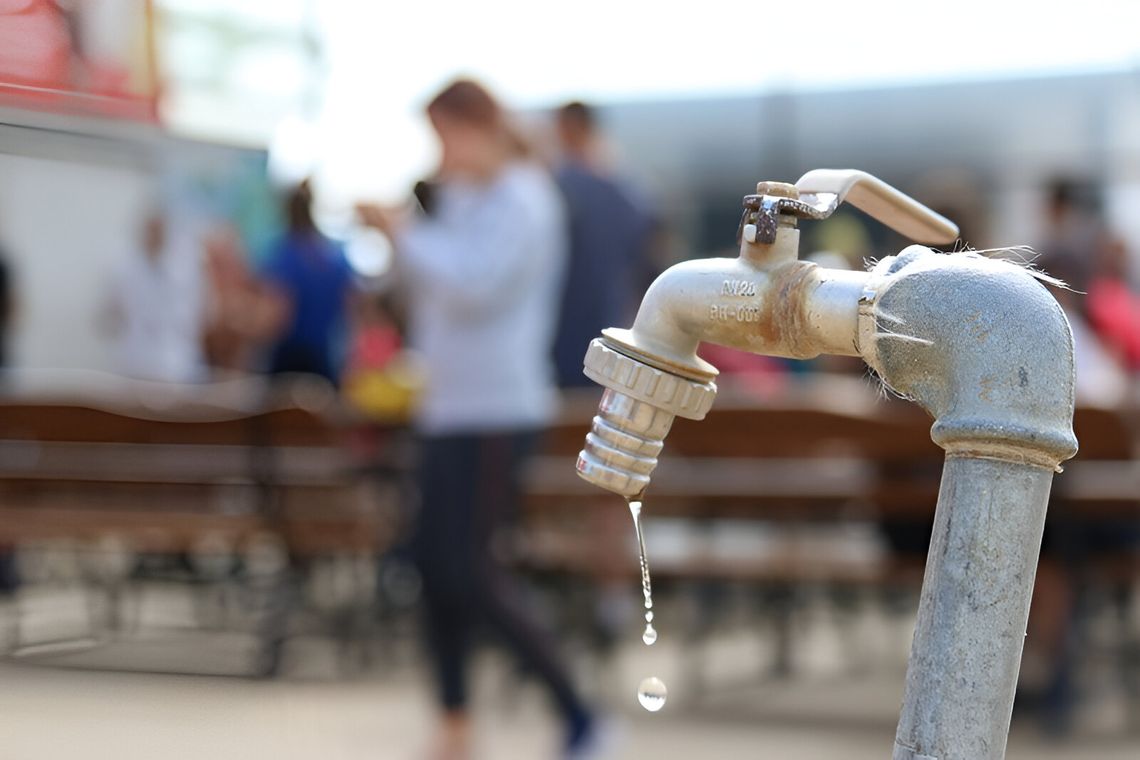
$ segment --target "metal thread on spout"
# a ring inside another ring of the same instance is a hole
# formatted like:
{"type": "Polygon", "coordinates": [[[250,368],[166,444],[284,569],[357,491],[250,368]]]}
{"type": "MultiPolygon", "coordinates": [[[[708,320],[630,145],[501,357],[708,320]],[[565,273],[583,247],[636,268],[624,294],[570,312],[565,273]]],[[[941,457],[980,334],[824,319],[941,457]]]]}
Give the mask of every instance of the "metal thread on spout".
{"type": "Polygon", "coordinates": [[[577,463],[577,471],[585,479],[608,490],[629,497],[639,496],[646,488],[675,416],[651,405],[608,388],[603,395],[577,463]]]}
{"type": "Polygon", "coordinates": [[[624,497],[637,497],[647,488],[665,439],[676,416],[699,419],[704,417],[716,394],[716,385],[710,381],[701,382],[662,370],[612,347],[606,338],[592,340],[584,361],[584,374],[606,387],[577,463],[577,471],[585,480],[624,497]]]}

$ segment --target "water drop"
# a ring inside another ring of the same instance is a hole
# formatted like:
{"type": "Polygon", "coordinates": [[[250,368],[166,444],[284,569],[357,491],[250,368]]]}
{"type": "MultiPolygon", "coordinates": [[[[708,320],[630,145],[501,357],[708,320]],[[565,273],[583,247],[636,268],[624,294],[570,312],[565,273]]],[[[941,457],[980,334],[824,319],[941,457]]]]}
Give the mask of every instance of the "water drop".
{"type": "Polygon", "coordinates": [[[642,637],[643,642],[648,646],[653,644],[657,641],[658,635],[654,627],[649,622],[647,624],[642,637]]]}
{"type": "Polygon", "coordinates": [[[657,712],[663,708],[667,699],[667,687],[658,677],[647,677],[640,682],[638,689],[638,699],[643,708],[651,712],[657,712]]]}
{"type": "Polygon", "coordinates": [[[643,505],[640,500],[629,500],[629,506],[634,525],[639,553],[639,561],[645,609],[650,610],[653,606],[651,581],[645,546],[644,535],[640,516],[643,505]]]}
{"type": "Polygon", "coordinates": [[[645,614],[645,621],[650,624],[654,618],[654,613],[651,611],[647,611],[645,614]]]}

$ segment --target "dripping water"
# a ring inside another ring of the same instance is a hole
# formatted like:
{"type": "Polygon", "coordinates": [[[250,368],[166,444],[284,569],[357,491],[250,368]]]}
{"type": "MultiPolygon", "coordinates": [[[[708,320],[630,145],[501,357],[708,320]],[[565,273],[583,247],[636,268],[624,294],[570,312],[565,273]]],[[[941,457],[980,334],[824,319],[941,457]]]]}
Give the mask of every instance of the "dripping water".
{"type": "MultiPolygon", "coordinates": [[[[645,611],[644,615],[645,627],[642,637],[643,642],[649,647],[657,641],[658,635],[652,623],[654,618],[651,581],[646,552],[644,534],[641,519],[642,503],[641,498],[628,500],[635,530],[639,554],[639,562],[645,611]]],[[[664,707],[667,696],[666,685],[658,678],[654,676],[643,679],[638,686],[638,701],[647,711],[656,712],[664,707]]]]}
{"type": "Polygon", "coordinates": [[[652,645],[657,639],[657,633],[652,624],[654,618],[650,572],[647,560],[644,536],[641,519],[642,501],[632,499],[628,502],[633,521],[638,545],[641,580],[645,611],[645,620],[646,624],[642,639],[646,645],[652,645]]]}

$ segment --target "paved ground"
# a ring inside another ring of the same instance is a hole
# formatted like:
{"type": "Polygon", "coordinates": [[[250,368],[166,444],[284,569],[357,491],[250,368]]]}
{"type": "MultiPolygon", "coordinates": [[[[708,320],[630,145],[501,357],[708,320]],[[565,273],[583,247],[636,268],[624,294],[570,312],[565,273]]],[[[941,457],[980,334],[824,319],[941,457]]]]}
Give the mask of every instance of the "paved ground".
{"type": "MultiPolygon", "coordinates": [[[[272,683],[232,678],[111,673],[10,663],[0,667],[0,760],[201,760],[298,760],[302,758],[418,760],[430,727],[431,711],[424,688],[412,670],[387,678],[371,676],[357,681],[314,680],[298,676],[272,683]]],[[[778,758],[782,760],[882,760],[888,757],[892,731],[889,701],[893,687],[881,681],[835,685],[806,683],[792,687],[754,687],[716,696],[700,707],[671,704],[661,713],[650,715],[631,705],[617,712],[618,745],[610,757],[661,760],[733,758],[778,758]],[[859,706],[845,714],[835,714],[836,705],[859,706]]],[[[551,756],[556,731],[536,693],[526,686],[518,699],[503,699],[503,681],[499,678],[480,715],[481,757],[490,760],[542,760],[551,756]]],[[[1057,744],[1042,740],[1026,727],[1013,736],[1010,759],[1050,758],[1078,760],[1133,760],[1140,755],[1140,743],[1116,737],[1057,744]]]]}
{"type": "MultiPolygon", "coordinates": [[[[0,760],[366,760],[421,760],[434,714],[412,641],[393,651],[388,666],[345,678],[327,641],[301,638],[290,645],[284,679],[261,682],[233,676],[249,665],[251,638],[235,634],[205,634],[170,625],[132,634],[130,643],[78,647],[75,651],[22,648],[14,658],[0,659],[0,760]],[[198,676],[120,672],[123,666],[147,671],[178,670],[232,675],[198,676]]],[[[889,758],[911,625],[905,617],[896,621],[871,618],[861,632],[816,621],[798,633],[797,679],[767,682],[760,676],[771,657],[751,628],[721,631],[703,651],[679,643],[668,632],[649,650],[630,635],[630,643],[604,668],[583,668],[583,682],[593,683],[596,701],[608,707],[618,740],[610,759],[699,760],[770,758],[777,760],[883,760],[889,758]],[[638,708],[633,694],[638,680],[652,672],[670,684],[669,704],[653,716],[638,708]],[[704,688],[685,676],[687,669],[703,674],[704,688]]],[[[557,730],[538,688],[517,678],[500,657],[483,656],[476,681],[481,760],[544,760],[555,757],[557,730]]],[[[1017,724],[1010,745],[1009,760],[1136,760],[1140,755],[1140,713],[1107,691],[1087,705],[1078,737],[1065,742],[1045,740],[1029,720],[1017,724]]],[[[38,617],[55,619],[51,629],[27,625],[24,635],[39,642],[71,630],[46,612],[38,617]]]]}

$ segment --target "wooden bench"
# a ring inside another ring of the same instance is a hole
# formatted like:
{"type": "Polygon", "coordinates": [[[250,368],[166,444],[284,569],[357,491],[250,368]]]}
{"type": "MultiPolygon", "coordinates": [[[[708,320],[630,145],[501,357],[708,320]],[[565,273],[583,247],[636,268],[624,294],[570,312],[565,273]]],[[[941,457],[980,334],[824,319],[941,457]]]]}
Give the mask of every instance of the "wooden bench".
{"type": "MultiPolygon", "coordinates": [[[[90,569],[108,567],[107,562],[85,565],[84,580],[107,600],[108,619],[88,619],[91,631],[119,632],[118,614],[135,555],[189,555],[198,581],[196,593],[204,599],[220,598],[208,589],[240,586],[244,609],[257,620],[253,625],[259,642],[251,669],[256,675],[276,673],[306,569],[348,558],[371,557],[396,540],[400,522],[389,514],[402,508],[395,498],[380,499],[376,488],[384,447],[374,439],[400,435],[400,430],[375,424],[365,426],[335,405],[333,394],[263,386],[237,403],[210,398],[210,388],[182,390],[170,398],[151,388],[141,400],[126,394],[25,394],[0,399],[0,548],[52,546],[109,556],[127,554],[110,575],[90,569]],[[374,443],[368,457],[355,457],[353,440],[367,426],[374,443]]],[[[374,584],[362,577],[356,606],[366,618],[374,584]]],[[[355,635],[360,626],[344,627],[345,615],[339,610],[328,620],[337,635],[355,635]]],[[[46,644],[16,636],[19,652],[38,651],[46,644]]]]}
{"type": "MultiPolygon", "coordinates": [[[[884,508],[910,508],[917,499],[926,498],[932,514],[942,453],[929,440],[929,419],[918,408],[882,398],[863,381],[844,378],[806,383],[788,393],[761,399],[724,390],[705,421],[676,420],[647,495],[646,514],[650,522],[667,518],[684,519],[698,532],[716,521],[736,520],[827,525],[839,521],[875,519],[884,508]]],[[[572,464],[581,447],[600,392],[585,392],[568,397],[560,423],[550,434],[542,454],[532,464],[526,480],[531,562],[605,576],[632,574],[635,570],[629,542],[629,516],[618,499],[577,478],[572,464]]],[[[836,540],[831,548],[792,537],[753,556],[727,560],[704,551],[654,561],[654,571],[663,576],[733,580],[780,581],[796,578],[850,584],[882,583],[906,575],[892,558],[874,550],[849,552],[836,540]]]]}
{"type": "MultiPolygon", "coordinates": [[[[684,518],[697,523],[723,519],[787,522],[908,520],[920,523],[933,517],[944,453],[930,439],[931,418],[915,405],[879,395],[867,381],[850,378],[816,378],[776,396],[758,397],[724,389],[705,421],[676,420],[649,489],[646,511],[649,521],[666,517],[684,518]]],[[[572,466],[595,410],[600,390],[568,395],[559,424],[550,432],[541,455],[534,460],[526,478],[528,528],[533,540],[532,562],[599,574],[634,573],[628,539],[628,516],[616,498],[579,479],[572,466]],[[608,558],[608,554],[627,558],[623,563],[608,558]]],[[[1081,408],[1075,422],[1083,451],[1057,480],[1054,518],[1076,509],[1091,519],[1135,515],[1140,485],[1140,466],[1130,458],[1136,430],[1127,412],[1081,408]]],[[[660,568],[662,573],[689,577],[818,578],[823,575],[837,582],[868,582],[899,577],[899,562],[886,555],[857,564],[834,562],[828,555],[805,556],[803,552],[775,553],[767,560],[724,562],[704,555],[660,568]]]]}
{"type": "Polygon", "coordinates": [[[187,552],[202,538],[239,546],[257,532],[279,532],[292,553],[303,556],[330,551],[375,551],[382,539],[377,511],[356,474],[358,467],[345,448],[344,433],[319,411],[296,407],[234,410],[211,418],[170,409],[164,415],[130,407],[98,408],[90,403],[43,403],[24,399],[0,401],[0,542],[10,544],[53,539],[88,540],[111,533],[138,552],[187,552]]]}
{"type": "Polygon", "coordinates": [[[1135,456],[1140,449],[1140,426],[1132,409],[1078,408],[1074,421],[1074,429],[1080,443],[1080,450],[1074,459],[1064,465],[1065,472],[1055,480],[1048,521],[1049,530],[1055,535],[1048,536],[1045,551],[1067,563],[1072,571],[1094,581],[1120,585],[1131,585],[1140,575],[1140,547],[1123,545],[1115,550],[1107,550],[1096,541],[1091,545],[1082,545],[1090,528],[1102,534],[1120,530],[1136,532],[1140,527],[1140,463],[1135,456]]]}
{"type": "MultiPolygon", "coordinates": [[[[758,397],[724,388],[705,421],[677,420],[667,440],[642,513],[649,529],[649,560],[655,580],[681,583],[701,610],[685,633],[691,684],[699,691],[700,644],[721,611],[706,593],[711,584],[743,584],[761,593],[765,621],[774,637],[773,674],[791,673],[796,637],[794,620],[804,587],[825,588],[845,595],[870,593],[898,610],[898,600],[917,591],[923,577],[923,555],[938,494],[944,453],[930,440],[931,419],[914,404],[881,397],[866,380],[817,378],[777,395],[758,397]],[[685,537],[670,548],[654,534],[654,525],[674,520],[685,537]],[[717,534],[739,535],[730,547],[714,539],[717,534]]],[[[585,577],[600,585],[623,583],[634,589],[638,570],[630,518],[620,499],[578,479],[573,467],[602,391],[594,390],[568,396],[562,417],[528,472],[526,508],[520,560],[530,568],[585,577]]],[[[1140,469],[1133,458],[1136,417],[1128,410],[1079,409],[1074,422],[1083,450],[1057,480],[1049,525],[1063,530],[1071,513],[1087,520],[1136,519],[1140,469]]],[[[1138,556],[1099,556],[1093,568],[1100,583],[1133,583],[1140,574],[1138,556]]]]}

